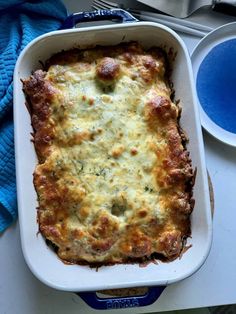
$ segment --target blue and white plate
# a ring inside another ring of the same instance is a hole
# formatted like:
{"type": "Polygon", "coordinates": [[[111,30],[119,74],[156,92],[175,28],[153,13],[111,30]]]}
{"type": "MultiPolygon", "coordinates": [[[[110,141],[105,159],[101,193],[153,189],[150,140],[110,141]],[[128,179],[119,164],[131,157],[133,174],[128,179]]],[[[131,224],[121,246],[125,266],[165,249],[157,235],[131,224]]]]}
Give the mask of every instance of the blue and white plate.
{"type": "Polygon", "coordinates": [[[210,33],[201,40],[194,50],[191,57],[196,85],[197,97],[200,108],[201,122],[203,127],[216,138],[225,143],[236,147],[236,22],[233,22],[220,27],[210,33]]]}

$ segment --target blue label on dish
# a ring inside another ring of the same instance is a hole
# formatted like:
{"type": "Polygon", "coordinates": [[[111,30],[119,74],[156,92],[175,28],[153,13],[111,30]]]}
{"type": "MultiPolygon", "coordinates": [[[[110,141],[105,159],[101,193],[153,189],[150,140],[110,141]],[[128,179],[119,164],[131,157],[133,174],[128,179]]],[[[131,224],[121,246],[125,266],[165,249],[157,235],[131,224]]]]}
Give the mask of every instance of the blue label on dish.
{"type": "Polygon", "coordinates": [[[211,120],[221,127],[230,132],[236,133],[236,39],[232,39],[219,44],[210,51],[201,64],[197,76],[197,91],[199,100],[202,107],[211,120]]]}

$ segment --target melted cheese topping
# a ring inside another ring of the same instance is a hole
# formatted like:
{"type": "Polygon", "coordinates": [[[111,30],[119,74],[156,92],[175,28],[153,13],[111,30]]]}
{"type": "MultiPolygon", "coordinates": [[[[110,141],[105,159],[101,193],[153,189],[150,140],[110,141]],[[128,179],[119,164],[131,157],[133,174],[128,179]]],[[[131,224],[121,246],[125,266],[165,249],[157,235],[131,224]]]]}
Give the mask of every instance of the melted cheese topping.
{"type": "Polygon", "coordinates": [[[191,192],[188,186],[192,178],[192,171],[188,154],[183,146],[178,124],[179,107],[170,100],[171,91],[167,83],[165,74],[166,62],[164,53],[158,48],[146,52],[136,43],[106,48],[102,47],[83,51],[75,50],[59,54],[51,59],[47,73],[38,72],[32,77],[24,82],[24,90],[30,98],[33,110],[32,121],[35,131],[35,146],[41,162],[35,169],[34,182],[39,198],[39,217],[40,231],[59,248],[58,253],[63,260],[79,263],[118,263],[150,258],[152,254],[159,253],[169,259],[178,257],[183,246],[183,241],[190,233],[189,215],[192,209],[191,192]],[[43,117],[37,105],[48,105],[43,117]]]}

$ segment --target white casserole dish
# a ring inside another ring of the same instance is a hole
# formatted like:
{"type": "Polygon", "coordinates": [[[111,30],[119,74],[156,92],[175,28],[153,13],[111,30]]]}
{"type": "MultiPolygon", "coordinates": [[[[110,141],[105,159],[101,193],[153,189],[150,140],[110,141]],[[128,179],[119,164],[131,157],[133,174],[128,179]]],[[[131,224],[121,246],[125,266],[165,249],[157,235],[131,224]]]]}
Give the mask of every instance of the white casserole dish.
{"type": "Polygon", "coordinates": [[[52,32],[37,38],[28,45],[21,54],[17,62],[14,75],[14,105],[15,147],[17,184],[18,207],[22,248],[25,259],[29,267],[36,277],[49,286],[58,289],[68,291],[95,291],[105,289],[144,286],[163,286],[184,279],[197,271],[204,262],[210,250],[212,234],[212,224],[207,176],[204,155],[203,141],[195,93],[191,64],[188,52],[183,42],[177,34],[163,25],[147,22],[139,22],[104,26],[88,27],[80,29],[64,30],[52,32]],[[120,265],[101,267],[97,271],[86,266],[72,265],[65,265],[50,248],[48,248],[42,236],[38,232],[38,227],[36,214],[37,198],[33,183],[32,174],[37,163],[37,159],[31,137],[32,128],[29,114],[25,105],[25,100],[20,79],[28,77],[32,72],[40,67],[39,61],[44,61],[57,52],[77,46],[82,48],[98,45],[113,45],[133,40],[137,41],[146,47],[155,46],[160,46],[177,53],[173,63],[172,81],[174,85],[176,99],[181,99],[182,112],[181,125],[189,137],[188,147],[194,168],[197,167],[197,175],[194,190],[195,207],[191,218],[192,222],[192,238],[188,239],[188,244],[193,245],[181,258],[169,263],[150,264],[144,268],[137,265],[120,265]]]}

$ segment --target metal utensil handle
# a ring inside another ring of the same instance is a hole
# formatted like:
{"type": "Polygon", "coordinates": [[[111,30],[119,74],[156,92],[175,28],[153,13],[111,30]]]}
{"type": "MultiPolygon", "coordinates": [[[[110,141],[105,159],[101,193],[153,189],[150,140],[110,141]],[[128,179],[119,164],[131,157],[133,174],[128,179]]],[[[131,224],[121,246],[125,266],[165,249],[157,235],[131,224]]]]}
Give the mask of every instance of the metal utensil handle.
{"type": "Polygon", "coordinates": [[[165,286],[159,286],[155,287],[150,287],[145,295],[128,297],[121,297],[105,298],[101,298],[96,295],[96,292],[80,292],[76,294],[81,297],[89,306],[95,309],[102,310],[111,309],[124,308],[128,308],[146,306],[151,304],[155,302],[161,294],[165,288],[165,286]]]}
{"type": "Polygon", "coordinates": [[[234,0],[213,0],[213,7],[212,5],[213,10],[219,12],[224,13],[230,15],[236,16],[236,1],[234,0]]]}
{"type": "Polygon", "coordinates": [[[77,23],[86,22],[105,20],[117,20],[123,23],[132,22],[136,22],[139,20],[134,17],[128,12],[124,10],[120,9],[113,9],[109,10],[103,9],[105,10],[100,10],[88,12],[80,12],[69,15],[63,23],[60,29],[64,29],[73,28],[77,23]]]}

